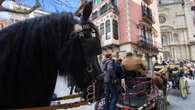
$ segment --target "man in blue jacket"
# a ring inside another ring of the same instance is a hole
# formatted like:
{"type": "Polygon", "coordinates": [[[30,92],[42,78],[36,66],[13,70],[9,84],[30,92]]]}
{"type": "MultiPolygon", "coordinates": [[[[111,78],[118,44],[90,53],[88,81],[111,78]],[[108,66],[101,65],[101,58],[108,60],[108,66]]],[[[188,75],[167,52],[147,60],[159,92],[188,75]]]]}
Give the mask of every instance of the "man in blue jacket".
{"type": "Polygon", "coordinates": [[[104,78],[105,94],[105,103],[104,110],[115,110],[116,106],[117,96],[118,93],[117,92],[116,84],[114,83],[116,79],[116,75],[114,69],[114,60],[112,58],[112,54],[106,54],[105,57],[106,58],[102,63],[102,67],[104,74],[104,78]]]}

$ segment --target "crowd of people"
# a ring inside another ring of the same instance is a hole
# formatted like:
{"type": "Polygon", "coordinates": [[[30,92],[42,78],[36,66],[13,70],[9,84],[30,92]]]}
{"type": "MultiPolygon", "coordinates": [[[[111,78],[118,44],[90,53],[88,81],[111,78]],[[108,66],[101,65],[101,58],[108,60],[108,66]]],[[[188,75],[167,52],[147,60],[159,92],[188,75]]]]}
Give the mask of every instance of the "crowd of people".
{"type": "MultiPolygon", "coordinates": [[[[101,65],[102,73],[103,71],[102,77],[104,80],[104,97],[105,99],[104,110],[116,110],[116,104],[119,97],[124,88],[121,86],[125,85],[124,83],[127,78],[132,77],[130,78],[137,77],[145,77],[147,73],[146,71],[147,71],[144,61],[142,59],[142,55],[133,54],[131,53],[127,53],[125,58],[121,59],[114,59],[111,53],[109,53],[104,55],[104,58],[100,64],[101,65]]],[[[176,69],[185,74],[191,78],[194,79],[195,73],[195,65],[193,62],[187,61],[183,61],[165,60],[167,61],[163,61],[160,63],[154,63],[153,68],[154,68],[153,71],[155,71],[155,67],[160,65],[166,67],[170,73],[173,73],[174,69],[176,69]],[[173,65],[178,65],[177,68],[171,68],[175,66],[173,65]]],[[[71,89],[70,94],[72,94],[74,89],[74,92],[78,92],[79,91],[78,88],[73,85],[71,86],[70,84],[71,89]]],[[[174,87],[174,82],[173,85],[174,87]]]]}
{"type": "MultiPolygon", "coordinates": [[[[140,55],[135,55],[131,53],[128,53],[124,59],[115,59],[115,61],[112,57],[112,54],[106,54],[104,59],[101,65],[102,65],[102,68],[104,75],[105,101],[105,110],[115,110],[118,96],[120,94],[119,91],[122,90],[118,86],[121,80],[122,79],[128,77],[145,76],[146,74],[146,68],[143,61],[142,60],[142,56],[140,55]],[[120,81],[117,80],[120,79],[120,81]]],[[[189,61],[178,61],[168,60],[166,61],[162,61],[160,64],[155,62],[154,67],[157,65],[162,65],[167,67],[169,72],[171,73],[175,70],[171,69],[171,66],[176,65],[178,65],[176,69],[181,73],[184,74],[190,78],[194,79],[195,73],[195,64],[189,61]]]]}
{"type": "Polygon", "coordinates": [[[122,87],[120,87],[121,79],[126,79],[124,78],[131,77],[141,76],[145,75],[143,74],[146,68],[145,67],[143,62],[141,58],[143,56],[139,55],[133,55],[132,53],[128,53],[124,59],[116,59],[116,60],[112,58],[112,54],[105,54],[105,58],[102,62],[102,64],[101,64],[104,76],[104,81],[105,99],[105,104],[104,109],[107,110],[115,110],[118,96],[120,93],[122,87]]]}
{"type": "Polygon", "coordinates": [[[194,80],[195,74],[195,64],[193,62],[184,60],[175,60],[177,61],[172,60],[168,60],[166,61],[162,61],[162,62],[161,64],[157,63],[154,64],[154,68],[155,70],[155,66],[161,65],[166,67],[167,69],[168,67],[168,70],[171,76],[172,73],[173,74],[179,73],[183,74],[187,77],[189,77],[189,78],[194,80]]]}

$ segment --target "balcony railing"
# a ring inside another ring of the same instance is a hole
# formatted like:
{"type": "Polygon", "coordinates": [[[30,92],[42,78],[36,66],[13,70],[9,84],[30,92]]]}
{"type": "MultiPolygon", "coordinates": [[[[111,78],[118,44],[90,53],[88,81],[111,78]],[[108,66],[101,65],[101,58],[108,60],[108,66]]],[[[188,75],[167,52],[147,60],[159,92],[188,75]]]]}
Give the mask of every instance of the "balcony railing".
{"type": "Polygon", "coordinates": [[[97,11],[91,14],[93,15],[91,16],[93,21],[95,19],[98,17],[98,12],[97,11]]]}
{"type": "Polygon", "coordinates": [[[151,24],[155,23],[154,22],[153,15],[152,16],[152,11],[149,7],[142,5],[142,16],[144,20],[151,24]]]}
{"type": "Polygon", "coordinates": [[[138,44],[140,47],[150,49],[154,49],[154,50],[158,49],[157,46],[157,42],[150,38],[146,38],[146,36],[142,35],[141,34],[139,40],[140,38],[140,40],[138,44]]]}
{"type": "Polygon", "coordinates": [[[102,15],[110,10],[113,10],[113,13],[117,14],[118,16],[119,12],[118,7],[117,6],[112,4],[113,3],[108,3],[110,4],[106,4],[102,6],[98,12],[97,11],[93,13],[92,14],[92,20],[96,19],[97,17],[102,15]]]}

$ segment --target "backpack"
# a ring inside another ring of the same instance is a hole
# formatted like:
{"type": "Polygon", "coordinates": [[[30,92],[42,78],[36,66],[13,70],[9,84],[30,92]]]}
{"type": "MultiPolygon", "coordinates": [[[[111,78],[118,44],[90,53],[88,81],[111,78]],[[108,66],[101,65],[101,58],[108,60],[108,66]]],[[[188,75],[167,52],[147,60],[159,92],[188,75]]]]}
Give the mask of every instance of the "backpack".
{"type": "Polygon", "coordinates": [[[121,79],[123,76],[123,71],[122,66],[113,59],[112,61],[113,61],[112,65],[113,64],[114,73],[117,79],[121,79]]]}
{"type": "MultiPolygon", "coordinates": [[[[111,74],[109,74],[109,79],[111,80],[115,80],[120,79],[124,76],[123,73],[122,66],[113,59],[112,61],[113,73],[111,74]]],[[[107,68],[108,63],[106,63],[103,68],[104,71],[108,69],[107,68]]]]}

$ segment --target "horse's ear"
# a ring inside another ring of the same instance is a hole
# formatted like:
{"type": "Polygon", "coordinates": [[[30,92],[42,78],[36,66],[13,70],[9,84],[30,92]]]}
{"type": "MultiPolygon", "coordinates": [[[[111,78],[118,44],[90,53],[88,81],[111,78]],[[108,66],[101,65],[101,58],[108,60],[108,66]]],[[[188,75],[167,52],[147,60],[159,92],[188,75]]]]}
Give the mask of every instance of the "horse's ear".
{"type": "Polygon", "coordinates": [[[92,12],[93,6],[93,2],[92,1],[88,1],[86,5],[83,10],[83,17],[82,17],[84,21],[87,21],[92,12]]]}

